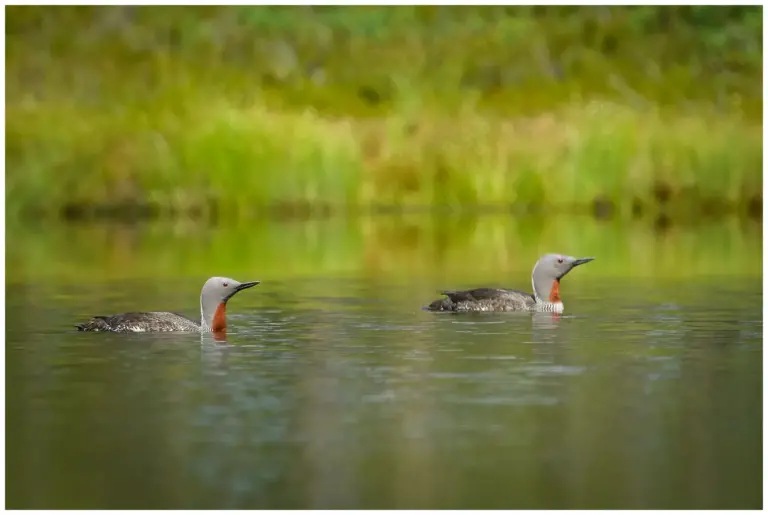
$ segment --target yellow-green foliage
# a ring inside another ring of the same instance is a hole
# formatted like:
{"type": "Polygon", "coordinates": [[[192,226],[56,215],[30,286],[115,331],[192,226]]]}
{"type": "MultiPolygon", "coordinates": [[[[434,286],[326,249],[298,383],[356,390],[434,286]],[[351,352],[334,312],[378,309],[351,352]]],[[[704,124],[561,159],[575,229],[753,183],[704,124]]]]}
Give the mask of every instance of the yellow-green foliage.
{"type": "Polygon", "coordinates": [[[154,203],[169,210],[254,214],[259,206],[318,206],[342,210],[374,204],[423,205],[546,206],[567,210],[603,197],[629,211],[636,200],[649,208],[662,188],[672,201],[683,200],[696,206],[707,199],[735,205],[761,195],[762,131],[737,118],[718,116],[665,117],[657,112],[641,112],[614,104],[593,103],[534,118],[497,118],[469,112],[450,117],[432,113],[365,120],[323,117],[312,111],[298,113],[270,110],[261,105],[238,109],[213,101],[192,113],[182,115],[91,112],[62,110],[56,113],[57,124],[47,120],[50,108],[21,112],[9,108],[7,131],[16,144],[8,153],[24,155],[24,164],[10,165],[5,179],[10,207],[121,202],[154,203]]]}
{"type": "Polygon", "coordinates": [[[762,163],[760,69],[759,8],[698,8],[310,8],[13,7],[8,9],[6,131],[8,212],[71,213],[86,207],[109,212],[117,206],[138,206],[160,214],[185,213],[250,216],[268,208],[323,212],[366,209],[371,206],[515,206],[521,209],[593,209],[595,204],[626,214],[639,211],[743,208],[761,201],[762,163]],[[668,25],[665,40],[653,30],[668,25]],[[712,24],[715,14],[727,21],[712,24]]]}

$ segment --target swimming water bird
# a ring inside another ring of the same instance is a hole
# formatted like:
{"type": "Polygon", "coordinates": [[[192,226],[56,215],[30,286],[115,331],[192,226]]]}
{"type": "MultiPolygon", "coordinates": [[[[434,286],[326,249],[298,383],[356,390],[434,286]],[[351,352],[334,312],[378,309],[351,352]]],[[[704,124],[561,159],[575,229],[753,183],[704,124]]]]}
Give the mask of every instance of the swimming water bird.
{"type": "Polygon", "coordinates": [[[226,304],[238,292],[256,285],[261,281],[244,282],[242,283],[230,278],[220,277],[211,277],[204,284],[200,295],[201,318],[199,322],[182,315],[170,312],[135,312],[125,313],[108,316],[95,316],[86,322],[76,325],[79,331],[110,332],[162,332],[181,331],[190,332],[194,331],[220,333],[226,331],[227,324],[226,317],[226,304]]]}
{"type": "Polygon", "coordinates": [[[448,311],[457,312],[480,311],[538,311],[558,313],[563,313],[563,303],[559,292],[560,280],[576,266],[592,261],[595,258],[576,258],[559,254],[546,254],[539,259],[533,268],[532,277],[533,295],[519,290],[488,288],[481,288],[458,291],[440,291],[445,297],[434,301],[424,308],[429,311],[448,311]]]}

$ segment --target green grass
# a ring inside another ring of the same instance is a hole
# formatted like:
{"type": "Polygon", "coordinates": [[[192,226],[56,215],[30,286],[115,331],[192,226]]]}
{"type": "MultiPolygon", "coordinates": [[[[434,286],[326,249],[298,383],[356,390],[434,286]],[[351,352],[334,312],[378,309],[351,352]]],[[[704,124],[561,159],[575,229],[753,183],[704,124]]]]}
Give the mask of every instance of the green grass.
{"type": "Polygon", "coordinates": [[[342,211],[378,204],[405,206],[536,206],[554,210],[591,209],[596,198],[612,202],[619,212],[629,216],[636,205],[658,212],[660,196],[675,210],[713,201],[724,208],[738,206],[761,196],[762,129],[736,117],[713,116],[665,117],[659,112],[640,112],[617,104],[597,103],[571,107],[537,118],[504,119],[468,112],[451,117],[429,112],[409,117],[394,115],[378,119],[332,118],[309,111],[298,113],[270,110],[262,105],[236,109],[222,102],[210,103],[182,116],[166,112],[59,110],[41,107],[19,113],[13,106],[8,109],[9,154],[24,163],[10,163],[6,177],[7,204],[11,210],[31,207],[56,212],[67,204],[149,203],[166,213],[215,211],[222,216],[254,216],[260,207],[303,206],[342,211]],[[53,111],[57,124],[48,121],[53,111]]]}
{"type": "Polygon", "coordinates": [[[698,216],[699,212],[757,211],[762,200],[761,48],[760,8],[505,8],[105,8],[50,8],[12,7],[8,9],[6,133],[6,202],[9,216],[31,213],[52,215],[141,209],[158,216],[188,215],[251,218],[273,209],[315,213],[360,211],[374,206],[471,208],[481,206],[558,211],[608,211],[621,216],[664,212],[671,216],[698,216]],[[667,39],[657,36],[663,25],[667,39]]]}

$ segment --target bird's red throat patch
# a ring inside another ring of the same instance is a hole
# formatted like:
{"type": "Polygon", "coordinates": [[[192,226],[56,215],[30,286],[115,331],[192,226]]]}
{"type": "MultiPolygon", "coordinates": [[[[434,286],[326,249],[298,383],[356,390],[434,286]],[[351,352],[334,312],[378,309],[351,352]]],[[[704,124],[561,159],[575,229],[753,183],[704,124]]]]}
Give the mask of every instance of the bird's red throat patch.
{"type": "Polygon", "coordinates": [[[211,331],[215,333],[221,332],[225,332],[227,327],[226,320],[226,303],[221,302],[217,307],[213,317],[211,327],[211,331]]]}
{"type": "Polygon", "coordinates": [[[550,292],[549,297],[549,301],[553,303],[558,303],[562,302],[561,299],[559,289],[559,280],[554,280],[550,292]]]}

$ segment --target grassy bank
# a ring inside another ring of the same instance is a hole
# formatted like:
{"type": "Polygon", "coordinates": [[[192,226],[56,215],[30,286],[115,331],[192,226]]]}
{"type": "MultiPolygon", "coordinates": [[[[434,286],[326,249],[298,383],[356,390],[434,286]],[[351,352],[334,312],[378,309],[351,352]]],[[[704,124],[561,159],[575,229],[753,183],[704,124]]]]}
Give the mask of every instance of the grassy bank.
{"type": "Polygon", "coordinates": [[[753,37],[762,31],[759,10],[635,8],[594,9],[294,8],[12,8],[8,9],[6,133],[6,197],[9,214],[35,213],[67,216],[112,215],[253,217],[269,209],[322,213],[366,210],[374,206],[475,208],[488,206],[529,211],[585,211],[624,216],[697,216],[701,213],[759,212],[762,199],[761,51],[753,37]],[[662,39],[653,32],[664,25],[669,35],[662,39]]]}
{"type": "Polygon", "coordinates": [[[224,103],[213,103],[178,116],[163,110],[155,112],[41,108],[20,113],[8,108],[9,155],[23,156],[23,165],[9,165],[6,180],[9,208],[31,207],[58,212],[65,206],[140,204],[167,214],[178,212],[251,217],[267,206],[291,209],[346,210],[379,204],[405,206],[508,206],[546,210],[593,210],[596,202],[625,215],[663,209],[675,212],[704,206],[716,211],[759,201],[761,197],[762,129],[736,118],[694,116],[666,118],[658,112],[642,112],[613,104],[595,103],[533,118],[503,119],[470,111],[450,117],[428,112],[366,120],[324,117],[312,112],[294,113],[270,110],[261,105],[240,109],[224,103]]]}

